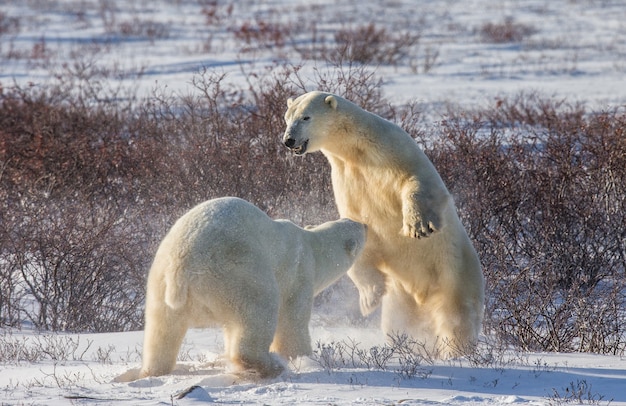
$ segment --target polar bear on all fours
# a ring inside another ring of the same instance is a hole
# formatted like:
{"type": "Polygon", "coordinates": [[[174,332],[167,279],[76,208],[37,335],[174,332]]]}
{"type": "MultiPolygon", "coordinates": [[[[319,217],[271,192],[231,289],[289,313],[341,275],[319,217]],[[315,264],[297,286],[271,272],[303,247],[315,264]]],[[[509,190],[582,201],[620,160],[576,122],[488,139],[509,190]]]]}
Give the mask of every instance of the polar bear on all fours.
{"type": "MultiPolygon", "coordinates": [[[[142,366],[136,378],[167,374],[173,370],[181,344],[188,327],[204,327],[216,323],[223,326],[226,356],[239,370],[254,370],[262,377],[275,377],[284,370],[283,362],[274,352],[285,358],[310,355],[312,351],[308,327],[314,296],[344,275],[365,246],[366,226],[346,218],[303,229],[286,220],[273,220],[254,205],[238,198],[218,198],[198,205],[179,219],[160,244],[148,276],[142,366]]],[[[120,380],[134,379],[128,375],[120,380]]]]}
{"type": "Polygon", "coordinates": [[[288,108],[285,114],[286,126],[283,143],[297,154],[321,151],[330,162],[333,190],[340,215],[368,225],[368,236],[365,250],[348,273],[359,290],[361,309],[364,314],[369,314],[382,303],[382,329],[389,335],[405,333],[424,343],[427,349],[443,357],[459,355],[473,347],[481,330],[484,305],[484,283],[479,259],[457,214],[453,200],[435,168],[414,140],[398,126],[336,95],[315,91],[288,101],[288,108]]]}

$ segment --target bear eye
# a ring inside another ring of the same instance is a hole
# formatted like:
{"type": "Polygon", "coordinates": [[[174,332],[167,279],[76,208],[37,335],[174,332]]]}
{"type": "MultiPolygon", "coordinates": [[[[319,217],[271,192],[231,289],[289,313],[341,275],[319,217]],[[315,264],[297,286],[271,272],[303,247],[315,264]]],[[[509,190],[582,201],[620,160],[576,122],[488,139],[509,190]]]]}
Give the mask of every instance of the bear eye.
{"type": "Polygon", "coordinates": [[[306,121],[310,120],[310,116],[305,116],[301,119],[304,121],[306,121]]]}

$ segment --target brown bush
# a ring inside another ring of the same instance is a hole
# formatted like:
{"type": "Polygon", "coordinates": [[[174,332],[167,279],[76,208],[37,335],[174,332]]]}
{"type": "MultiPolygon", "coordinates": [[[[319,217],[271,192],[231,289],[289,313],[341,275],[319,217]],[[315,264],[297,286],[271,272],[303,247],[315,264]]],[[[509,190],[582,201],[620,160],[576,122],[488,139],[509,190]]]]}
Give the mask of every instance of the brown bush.
{"type": "Polygon", "coordinates": [[[302,58],[314,60],[332,61],[336,64],[355,63],[366,65],[389,65],[396,66],[416,56],[420,35],[410,32],[388,32],[385,28],[377,26],[373,23],[355,27],[343,27],[335,31],[330,39],[318,31],[317,23],[300,21],[297,26],[293,23],[287,23],[269,20],[265,17],[258,16],[254,21],[246,21],[229,29],[234,37],[243,43],[241,50],[247,52],[263,49],[271,49],[279,55],[285,49],[285,53],[292,49],[299,53],[302,58]]]}
{"type": "Polygon", "coordinates": [[[484,41],[494,43],[504,43],[519,42],[536,32],[535,28],[529,25],[514,22],[512,18],[506,18],[503,22],[497,23],[486,23],[482,25],[479,31],[481,37],[484,41]]]}
{"type": "Polygon", "coordinates": [[[143,298],[140,269],[147,263],[146,241],[136,236],[142,223],[129,221],[126,217],[138,211],[130,205],[134,198],[129,182],[142,164],[134,159],[130,141],[126,137],[124,118],[97,107],[88,108],[62,103],[48,93],[31,90],[16,89],[3,93],[0,102],[0,158],[3,167],[0,173],[0,282],[3,292],[0,298],[0,324],[16,325],[28,321],[38,328],[61,330],[86,330],[95,331],[136,328],[141,325],[139,306],[143,298]]]}
{"type": "Polygon", "coordinates": [[[243,50],[247,51],[257,48],[272,48],[270,49],[282,48],[286,45],[293,29],[292,25],[275,22],[271,22],[260,18],[254,21],[247,21],[235,28],[231,29],[235,38],[243,41],[246,45],[243,50]]]}
{"type": "Polygon", "coordinates": [[[420,36],[409,32],[403,33],[389,33],[384,27],[378,27],[373,23],[351,29],[345,28],[338,30],[335,34],[336,51],[329,56],[330,59],[337,59],[337,54],[350,61],[357,62],[364,64],[385,65],[396,65],[408,58],[414,53],[414,49],[419,42],[420,36]]]}
{"type": "Polygon", "coordinates": [[[624,277],[626,260],[626,233],[622,225],[626,223],[626,143],[623,134],[626,124],[626,115],[614,111],[589,114],[579,107],[566,107],[554,102],[527,95],[512,101],[502,101],[499,107],[470,114],[452,111],[443,123],[441,138],[437,138],[429,152],[457,198],[464,222],[476,244],[487,279],[487,314],[485,322],[486,332],[495,335],[505,343],[532,350],[620,353],[626,348],[626,323],[621,315],[626,305],[624,277]]]}
{"type": "Polygon", "coordinates": [[[18,212],[19,217],[10,219],[15,223],[11,234],[3,248],[3,259],[11,264],[11,278],[13,282],[10,301],[12,308],[19,311],[19,318],[10,313],[3,317],[6,323],[27,322],[39,329],[59,331],[103,331],[136,329],[141,327],[143,291],[143,266],[146,262],[146,245],[141,236],[142,230],[135,224],[129,223],[122,214],[110,207],[88,207],[92,204],[72,199],[51,199],[43,198],[18,212]]]}
{"type": "Polygon", "coordinates": [[[15,34],[13,33],[19,32],[20,26],[20,22],[18,18],[14,17],[9,17],[5,12],[0,12],[0,39],[4,35],[11,34],[15,34]]]}
{"type": "MultiPolygon", "coordinates": [[[[0,198],[0,259],[1,269],[0,324],[18,325],[26,320],[41,329],[98,331],[136,328],[141,325],[145,275],[157,245],[174,220],[194,205],[210,198],[228,195],[242,197],[254,203],[273,216],[290,218],[301,224],[313,224],[336,218],[329,178],[329,166],[321,155],[293,157],[280,141],[284,127],[283,115],[287,98],[297,96],[307,90],[297,68],[286,66],[270,72],[265,76],[251,75],[248,88],[224,85],[223,77],[205,70],[193,78],[195,93],[183,96],[157,91],[151,99],[134,107],[112,104],[108,99],[89,103],[88,97],[62,85],[41,92],[33,89],[8,89],[0,96],[0,198]]],[[[349,81],[332,85],[340,92],[361,88],[371,105],[383,105],[374,80],[367,89],[362,70],[342,75],[349,81]]]]}
{"type": "MultiPolygon", "coordinates": [[[[391,106],[383,97],[377,76],[362,65],[340,60],[327,70],[317,70],[312,78],[303,78],[299,67],[284,66],[248,75],[247,85],[227,84],[225,77],[206,70],[193,77],[194,92],[183,96],[157,90],[149,100],[130,106],[92,98],[99,83],[79,87],[90,93],[77,95],[70,79],[48,89],[4,89],[0,96],[0,325],[30,323],[42,329],[96,331],[127,329],[141,327],[145,276],[158,243],[176,218],[193,206],[209,198],[228,195],[246,198],[273,216],[289,218],[304,226],[336,218],[328,164],[320,153],[295,158],[280,143],[286,99],[316,88],[341,94],[370,111],[397,122],[415,136],[435,164],[456,199],[462,219],[482,259],[487,285],[485,332],[505,344],[531,350],[586,351],[621,354],[626,348],[625,294],[626,234],[626,115],[621,111],[589,112],[582,108],[530,95],[500,101],[494,107],[470,112],[451,107],[438,127],[424,125],[417,105],[391,106]]],[[[319,300],[333,300],[331,291],[319,300]]]]}

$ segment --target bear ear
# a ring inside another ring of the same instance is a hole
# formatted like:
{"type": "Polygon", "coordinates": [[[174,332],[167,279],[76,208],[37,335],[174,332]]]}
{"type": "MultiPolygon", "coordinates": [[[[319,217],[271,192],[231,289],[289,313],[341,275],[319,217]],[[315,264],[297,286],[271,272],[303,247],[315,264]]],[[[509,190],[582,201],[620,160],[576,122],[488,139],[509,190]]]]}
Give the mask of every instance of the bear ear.
{"type": "Polygon", "coordinates": [[[357,253],[358,244],[357,241],[353,239],[350,239],[345,241],[344,247],[346,251],[349,255],[352,258],[356,257],[357,253]]]}
{"type": "Polygon", "coordinates": [[[336,109],[337,107],[337,99],[332,95],[330,95],[325,98],[325,103],[329,105],[332,109],[336,109]]]}
{"type": "Polygon", "coordinates": [[[288,98],[287,101],[287,105],[289,109],[292,105],[294,100],[293,98],[288,98]]]}

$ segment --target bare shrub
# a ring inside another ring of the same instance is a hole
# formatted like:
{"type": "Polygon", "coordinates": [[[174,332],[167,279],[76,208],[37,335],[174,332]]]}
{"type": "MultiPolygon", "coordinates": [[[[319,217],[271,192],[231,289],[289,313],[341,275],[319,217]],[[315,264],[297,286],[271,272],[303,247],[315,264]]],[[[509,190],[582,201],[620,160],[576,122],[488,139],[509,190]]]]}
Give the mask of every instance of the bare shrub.
{"type": "Polygon", "coordinates": [[[332,60],[337,60],[336,54],[344,56],[350,61],[366,64],[385,65],[396,65],[407,58],[413,53],[414,47],[419,43],[420,35],[408,32],[402,33],[389,33],[384,27],[378,27],[373,23],[351,29],[345,28],[338,30],[335,35],[335,39],[337,50],[328,57],[332,60]]]}
{"type": "Polygon", "coordinates": [[[424,73],[429,73],[434,67],[438,65],[438,59],[440,55],[440,51],[438,47],[434,45],[428,45],[423,50],[421,58],[412,58],[409,64],[411,68],[414,73],[418,73],[420,70],[424,73]]]}
{"type": "Polygon", "coordinates": [[[329,374],[339,369],[346,367],[346,366],[351,358],[347,356],[347,349],[345,344],[341,342],[321,343],[323,342],[318,341],[312,355],[313,360],[315,361],[329,374]]]}
{"type": "Polygon", "coordinates": [[[429,152],[457,199],[463,219],[477,247],[487,279],[487,309],[485,328],[503,341],[526,350],[569,351],[588,351],[618,354],[626,348],[626,324],[622,316],[626,302],[624,295],[625,231],[617,225],[626,224],[626,203],[624,185],[626,170],[624,132],[626,117],[616,111],[589,115],[580,107],[570,107],[526,94],[513,101],[502,101],[496,109],[480,111],[470,114],[452,111],[443,123],[442,136],[429,152]]]}
{"type": "Polygon", "coordinates": [[[200,3],[202,6],[201,12],[205,17],[206,24],[209,26],[218,26],[223,23],[224,19],[228,18],[232,15],[234,8],[233,3],[228,3],[226,4],[217,0],[201,0],[200,3]]]}
{"type": "Polygon", "coordinates": [[[288,98],[297,96],[309,90],[331,88],[341,94],[360,94],[368,105],[380,111],[386,105],[373,75],[359,68],[328,69],[334,76],[318,71],[319,77],[307,81],[301,77],[299,67],[286,65],[263,72],[258,70],[248,75],[247,88],[228,84],[223,75],[208,71],[201,72],[191,80],[197,92],[180,98],[175,95],[159,95],[146,112],[159,127],[156,132],[168,135],[159,145],[169,153],[162,158],[161,178],[176,179],[176,183],[169,186],[175,188],[179,205],[189,207],[208,197],[232,195],[247,199],[274,216],[287,217],[301,224],[312,224],[333,218],[336,214],[330,181],[330,168],[323,156],[315,154],[295,158],[280,142],[285,125],[283,116],[288,98]]]}
{"type": "Polygon", "coordinates": [[[377,76],[375,70],[360,64],[356,64],[348,59],[340,58],[330,63],[330,69],[315,71],[316,75],[314,81],[316,90],[338,94],[360,106],[364,109],[386,118],[392,118],[395,114],[395,108],[384,98],[382,90],[382,79],[377,76]]]}
{"type": "Polygon", "coordinates": [[[114,137],[122,128],[113,129],[121,122],[102,110],[54,102],[57,98],[23,89],[3,93],[1,101],[0,159],[3,164],[0,193],[1,199],[0,259],[3,290],[0,307],[0,321],[5,325],[17,325],[27,321],[41,329],[102,331],[136,328],[141,325],[141,312],[138,307],[143,298],[143,270],[146,265],[145,238],[138,238],[137,233],[140,224],[126,221],[129,189],[121,183],[127,172],[135,163],[121,145],[128,145],[128,140],[114,137]]]}
{"type": "Polygon", "coordinates": [[[246,45],[243,49],[244,52],[259,48],[261,49],[265,48],[274,50],[282,48],[287,44],[292,32],[294,28],[291,24],[269,21],[258,16],[254,21],[247,21],[238,26],[231,29],[231,31],[236,38],[244,42],[246,45]]]}
{"type": "Polygon", "coordinates": [[[432,374],[432,369],[424,366],[427,365],[432,366],[436,358],[436,348],[427,348],[425,344],[416,340],[405,334],[400,334],[396,333],[389,335],[390,346],[395,357],[399,365],[395,372],[402,379],[412,379],[418,377],[424,379],[432,374]]]}
{"type": "Polygon", "coordinates": [[[43,199],[20,213],[24,216],[19,229],[8,248],[9,254],[17,264],[16,268],[21,284],[21,290],[18,294],[20,309],[24,317],[39,329],[58,331],[114,331],[134,329],[141,327],[142,315],[140,307],[143,297],[143,265],[146,260],[140,239],[134,238],[122,216],[111,217],[105,208],[90,207],[83,202],[43,199]]]}
{"type": "MultiPolygon", "coordinates": [[[[562,395],[556,388],[552,388],[553,393],[549,398],[549,405],[556,405],[575,404],[582,405],[586,404],[593,405],[599,405],[604,404],[603,400],[605,396],[592,392],[592,385],[588,384],[586,380],[578,380],[577,378],[576,382],[572,381],[568,387],[562,388],[563,392],[562,395]]],[[[609,405],[612,400],[610,400],[605,403],[609,405]]]]}
{"type": "Polygon", "coordinates": [[[116,20],[118,16],[118,10],[114,0],[104,0],[98,3],[98,12],[99,16],[102,21],[104,27],[107,32],[115,32],[115,26],[116,20]]]}
{"type": "Polygon", "coordinates": [[[148,39],[152,42],[158,39],[163,39],[168,38],[170,34],[169,27],[165,24],[146,19],[141,19],[137,17],[120,22],[117,27],[117,33],[125,37],[136,37],[148,39]]]}
{"type": "MultiPolygon", "coordinates": [[[[299,76],[299,67],[285,66],[270,70],[265,75],[251,74],[245,86],[226,84],[224,77],[205,70],[193,78],[194,91],[183,96],[157,89],[152,98],[133,107],[131,101],[113,103],[114,89],[107,88],[101,74],[76,65],[54,86],[43,89],[19,88],[6,89],[0,96],[0,286],[0,324],[18,326],[27,322],[41,329],[79,331],[125,330],[141,327],[144,278],[157,245],[174,220],[196,204],[214,197],[229,195],[245,198],[275,217],[287,217],[305,226],[337,218],[330,182],[330,168],[322,156],[293,157],[281,144],[286,100],[320,85],[299,76]]],[[[360,72],[343,72],[337,77],[329,77],[325,84],[341,92],[361,91],[370,105],[384,106],[375,80],[367,82],[360,72]]]]}
{"type": "Polygon", "coordinates": [[[0,362],[10,364],[19,364],[22,362],[37,362],[45,360],[60,361],[82,361],[92,344],[88,339],[84,345],[79,336],[74,337],[65,335],[53,334],[45,334],[35,335],[31,337],[14,337],[12,331],[4,331],[0,337],[0,362]]]}
{"type": "Polygon", "coordinates": [[[14,337],[11,331],[10,330],[4,331],[0,337],[0,362],[7,364],[18,364],[21,362],[36,362],[43,359],[43,353],[40,348],[30,345],[28,338],[24,337],[14,337]]]}
{"type": "Polygon", "coordinates": [[[5,13],[0,11],[0,39],[4,35],[10,35],[19,32],[20,26],[20,22],[19,18],[15,17],[10,17],[5,13]]]}
{"type": "Polygon", "coordinates": [[[529,25],[515,22],[510,18],[506,18],[503,22],[497,23],[486,23],[481,26],[479,32],[481,37],[485,42],[498,43],[504,43],[519,42],[536,32],[535,28],[529,25]]]}
{"type": "Polygon", "coordinates": [[[359,358],[366,368],[371,369],[386,370],[389,362],[394,355],[394,349],[386,345],[380,346],[373,346],[368,349],[356,349],[355,353],[359,358]]]}
{"type": "Polygon", "coordinates": [[[329,219],[335,210],[332,201],[328,168],[319,157],[313,156],[297,161],[280,142],[284,126],[283,116],[287,98],[303,92],[295,87],[298,81],[294,77],[298,73],[290,68],[284,68],[263,77],[251,78],[247,89],[224,84],[224,77],[205,70],[194,77],[193,84],[197,92],[180,99],[173,95],[162,95],[146,113],[156,118],[159,133],[168,135],[160,146],[168,150],[161,163],[161,179],[155,182],[177,180],[169,186],[177,196],[177,206],[188,208],[207,198],[228,195],[237,196],[250,201],[275,216],[284,216],[309,224],[320,218],[329,219]],[[319,164],[306,164],[312,160],[319,164]]]}
{"type": "Polygon", "coordinates": [[[346,340],[334,341],[327,343],[323,343],[318,341],[312,355],[313,360],[315,361],[329,374],[337,370],[345,368],[364,368],[376,370],[387,370],[395,355],[395,347],[387,345],[377,346],[365,348],[351,338],[346,340]]]}
{"type": "Polygon", "coordinates": [[[332,35],[319,27],[319,21],[315,19],[308,20],[304,26],[298,25],[298,30],[292,30],[289,41],[290,47],[294,50],[305,60],[326,60],[329,56],[329,49],[332,49],[334,45],[332,35]],[[306,40],[301,40],[303,31],[306,35],[306,40]]]}
{"type": "Polygon", "coordinates": [[[434,360],[434,353],[425,351],[425,345],[403,334],[389,335],[389,342],[379,346],[364,347],[352,339],[322,343],[318,341],[311,357],[329,374],[335,371],[345,368],[365,368],[373,370],[393,370],[400,379],[412,379],[418,377],[424,379],[432,374],[432,368],[423,365],[433,366],[434,360]]]}

